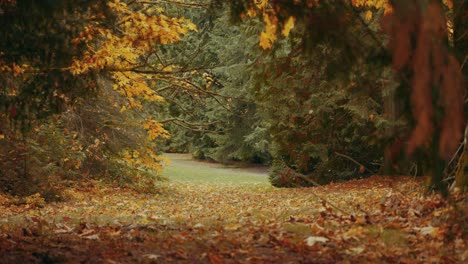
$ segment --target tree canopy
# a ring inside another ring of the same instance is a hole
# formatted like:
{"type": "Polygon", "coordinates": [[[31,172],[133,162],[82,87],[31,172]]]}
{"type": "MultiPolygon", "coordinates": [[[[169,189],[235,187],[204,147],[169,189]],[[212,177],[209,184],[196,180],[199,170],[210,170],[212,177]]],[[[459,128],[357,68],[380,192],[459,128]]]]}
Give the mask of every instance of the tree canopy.
{"type": "MultiPolygon", "coordinates": [[[[463,148],[459,148],[466,122],[464,111],[466,87],[460,61],[466,48],[459,39],[466,19],[462,2],[456,1],[281,1],[121,1],[18,1],[0,1],[3,41],[0,45],[2,126],[0,132],[3,141],[12,142],[7,150],[15,152],[28,151],[42,140],[38,137],[44,129],[56,129],[66,142],[83,152],[75,157],[72,168],[89,172],[98,167],[96,175],[110,170],[104,168],[125,166],[136,169],[131,175],[158,174],[162,162],[158,155],[161,151],[191,151],[199,157],[225,162],[233,160],[274,164],[270,180],[277,186],[310,185],[359,177],[381,172],[430,174],[436,186],[453,171],[454,157],[465,156],[463,148]],[[414,157],[414,163],[405,162],[404,156],[414,157]]],[[[12,154],[1,156],[6,164],[15,163],[16,174],[34,174],[31,169],[12,161],[12,154]]],[[[43,169],[58,162],[50,157],[36,164],[43,169]]]]}
{"type": "Polygon", "coordinates": [[[45,0],[0,0],[0,217],[0,263],[34,262],[229,263],[342,263],[463,263],[468,259],[466,243],[468,164],[467,86],[468,0],[45,0]]]}

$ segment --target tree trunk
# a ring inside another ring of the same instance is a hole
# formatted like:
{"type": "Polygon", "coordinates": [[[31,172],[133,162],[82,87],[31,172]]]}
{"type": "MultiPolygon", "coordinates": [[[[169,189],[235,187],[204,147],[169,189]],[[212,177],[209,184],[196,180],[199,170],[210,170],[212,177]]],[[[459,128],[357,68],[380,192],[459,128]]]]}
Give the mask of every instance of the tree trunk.
{"type": "MultiPolygon", "coordinates": [[[[405,151],[404,144],[405,144],[404,139],[397,138],[390,142],[386,148],[384,154],[384,162],[382,166],[379,171],[379,174],[386,175],[392,175],[396,174],[398,175],[409,171],[411,164],[408,159],[403,158],[404,152],[405,151]]],[[[384,116],[388,120],[393,124],[399,119],[403,112],[404,107],[401,100],[397,94],[397,89],[394,89],[388,93],[383,99],[384,116]]],[[[385,132],[385,138],[393,138],[399,134],[394,124],[393,126],[387,128],[385,132]]]]}
{"type": "MultiPolygon", "coordinates": [[[[468,68],[468,19],[468,0],[453,0],[454,22],[454,50],[458,60],[460,62],[464,79],[464,88],[467,84],[468,68]]],[[[458,163],[458,168],[455,175],[456,186],[460,188],[463,191],[468,191],[468,125],[467,123],[464,136],[463,150],[458,163]]],[[[465,99],[465,118],[467,115],[467,102],[465,99]]]]}

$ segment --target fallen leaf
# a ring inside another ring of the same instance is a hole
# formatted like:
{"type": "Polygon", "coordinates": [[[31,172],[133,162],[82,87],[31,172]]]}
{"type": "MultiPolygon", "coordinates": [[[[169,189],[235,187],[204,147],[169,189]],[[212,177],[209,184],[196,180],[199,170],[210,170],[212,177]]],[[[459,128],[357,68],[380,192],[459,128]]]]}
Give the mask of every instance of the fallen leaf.
{"type": "Polygon", "coordinates": [[[343,238],[346,240],[352,238],[356,238],[356,239],[360,237],[361,236],[365,235],[368,232],[360,226],[359,227],[353,228],[349,230],[343,234],[343,238]]]}
{"type": "Polygon", "coordinates": [[[353,255],[360,255],[363,251],[364,253],[365,247],[366,246],[357,246],[359,247],[354,247],[349,249],[348,251],[353,255]]]}
{"type": "Polygon", "coordinates": [[[210,261],[211,264],[223,264],[224,262],[223,258],[221,256],[213,254],[209,254],[208,257],[210,261]]]}
{"type": "Polygon", "coordinates": [[[306,238],[305,241],[308,246],[312,246],[316,244],[317,243],[325,243],[330,240],[329,239],[325,237],[315,236],[310,236],[306,238]]]}
{"type": "Polygon", "coordinates": [[[99,235],[97,234],[92,234],[94,235],[86,236],[81,236],[85,239],[94,240],[99,240],[99,235]]]}
{"type": "Polygon", "coordinates": [[[229,223],[231,224],[227,224],[224,228],[225,230],[230,231],[234,231],[239,229],[242,225],[241,225],[237,223],[229,223]]]}
{"type": "Polygon", "coordinates": [[[153,254],[147,254],[143,255],[143,257],[148,259],[155,260],[161,257],[161,255],[153,254]]]}
{"type": "Polygon", "coordinates": [[[69,233],[73,231],[73,228],[70,227],[64,224],[58,223],[57,225],[56,223],[56,227],[59,228],[55,230],[54,233],[58,234],[63,233],[69,233]]]}
{"type": "Polygon", "coordinates": [[[192,227],[197,228],[202,228],[205,226],[203,224],[199,223],[198,223],[192,227]]]}
{"type": "Polygon", "coordinates": [[[418,228],[414,228],[414,229],[419,231],[422,235],[429,235],[433,237],[437,237],[438,234],[440,230],[440,228],[435,227],[431,226],[427,226],[427,227],[418,228]]]}

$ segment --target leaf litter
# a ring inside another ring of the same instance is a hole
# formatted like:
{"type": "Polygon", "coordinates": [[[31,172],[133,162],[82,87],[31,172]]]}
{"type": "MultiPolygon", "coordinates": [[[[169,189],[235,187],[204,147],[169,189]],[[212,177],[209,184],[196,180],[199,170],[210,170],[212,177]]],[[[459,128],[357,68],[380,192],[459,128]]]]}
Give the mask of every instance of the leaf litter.
{"type": "Polygon", "coordinates": [[[116,188],[95,184],[87,188],[72,188],[66,191],[69,198],[66,202],[46,204],[40,207],[28,204],[15,205],[10,197],[0,195],[0,263],[26,262],[31,263],[54,263],[73,262],[96,263],[263,263],[376,263],[462,263],[468,261],[466,221],[467,217],[466,196],[454,194],[448,202],[437,195],[423,195],[421,182],[409,177],[389,177],[375,176],[367,179],[331,184],[320,188],[278,189],[269,186],[248,184],[240,185],[172,182],[158,194],[142,194],[128,189],[116,188]]]}

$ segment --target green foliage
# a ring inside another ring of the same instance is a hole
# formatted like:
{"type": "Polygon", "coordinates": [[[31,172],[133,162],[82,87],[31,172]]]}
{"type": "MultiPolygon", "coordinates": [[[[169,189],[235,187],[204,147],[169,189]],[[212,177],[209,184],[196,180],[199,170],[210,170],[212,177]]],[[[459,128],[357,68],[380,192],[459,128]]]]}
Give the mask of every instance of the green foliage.
{"type": "MultiPolygon", "coordinates": [[[[96,47],[85,43],[96,36],[92,24],[110,28],[116,16],[115,10],[109,10],[108,1],[41,1],[19,0],[11,3],[0,3],[0,20],[2,24],[0,50],[0,138],[2,145],[0,179],[4,191],[20,195],[27,195],[38,192],[45,193],[60,189],[61,180],[87,180],[91,178],[103,179],[146,190],[154,189],[154,184],[164,178],[159,174],[163,163],[159,158],[153,141],[155,136],[164,134],[164,130],[148,121],[157,107],[155,102],[144,102],[145,113],[122,110],[132,104],[127,98],[113,89],[105,71],[86,71],[79,75],[73,74],[70,66],[96,47]]],[[[85,61],[83,65],[95,61],[85,61]]]]}
{"type": "MultiPolygon", "coordinates": [[[[369,172],[363,172],[359,165],[337,154],[344,154],[362,163],[368,168],[376,170],[381,162],[384,132],[391,124],[383,115],[383,93],[377,88],[389,78],[381,73],[389,71],[383,67],[385,57],[379,57],[379,48],[370,36],[358,41],[354,36],[364,34],[367,30],[358,23],[347,25],[339,30],[310,35],[303,33],[309,30],[304,23],[298,23],[289,38],[275,43],[272,51],[262,51],[258,44],[258,37],[264,26],[260,20],[251,19],[238,26],[230,25],[226,15],[213,19],[214,24],[203,33],[210,36],[203,44],[203,48],[194,61],[211,68],[209,75],[219,84],[214,91],[227,99],[219,101],[210,100],[186,112],[173,112],[183,119],[209,124],[208,131],[189,131],[174,127],[170,128],[172,135],[169,150],[174,151],[191,151],[195,158],[226,162],[233,160],[269,163],[273,155],[275,162],[272,172],[272,183],[276,186],[282,185],[276,179],[281,169],[276,169],[278,159],[289,170],[287,175],[307,175],[322,183],[366,176],[369,172]]],[[[304,180],[291,176],[292,183],[283,183],[287,186],[309,185],[304,180]]]]}
{"type": "Polygon", "coordinates": [[[12,133],[6,139],[2,139],[0,161],[0,182],[2,187],[1,191],[23,196],[31,195],[40,192],[42,196],[48,200],[53,200],[60,199],[60,191],[59,180],[67,178],[76,177],[81,163],[85,157],[85,153],[81,151],[75,141],[77,134],[64,128],[64,124],[60,118],[51,118],[34,128],[33,131],[21,135],[12,133]]]}
{"type": "Polygon", "coordinates": [[[10,5],[5,4],[0,15],[1,32],[0,55],[0,64],[2,68],[0,72],[0,110],[7,115],[1,118],[17,119],[22,128],[26,128],[29,122],[35,118],[43,118],[51,114],[60,112],[64,110],[64,106],[83,96],[96,88],[96,81],[93,75],[74,76],[63,69],[69,66],[73,58],[81,55],[85,47],[81,45],[75,45],[71,40],[79,36],[79,33],[89,21],[94,19],[97,13],[106,13],[107,9],[104,1],[43,1],[19,0],[10,5]]]}
{"type": "MultiPolygon", "coordinates": [[[[275,160],[270,179],[273,185],[290,187],[300,185],[311,186],[303,177],[322,183],[361,177],[368,175],[358,164],[336,154],[344,154],[358,161],[368,168],[377,169],[382,159],[382,141],[385,130],[390,124],[383,115],[382,93],[375,89],[384,78],[381,73],[384,69],[379,61],[372,61],[356,57],[355,50],[350,50],[335,38],[315,40],[315,48],[303,52],[304,48],[300,30],[292,34],[288,40],[279,41],[273,51],[267,53],[250,67],[249,71],[253,76],[249,84],[264,121],[269,124],[273,143],[272,154],[275,160]]],[[[364,42],[360,49],[367,48],[369,53],[378,48],[371,42],[364,42]]],[[[357,34],[363,29],[353,25],[346,29],[347,34],[357,34]]]]}
{"type": "MultiPolygon", "coordinates": [[[[382,47],[377,22],[384,10],[364,15],[364,3],[354,6],[335,1],[311,3],[300,1],[287,5],[279,2],[274,12],[263,2],[255,2],[261,18],[245,14],[253,5],[253,1],[230,1],[230,7],[223,6],[221,1],[212,1],[212,9],[186,8],[204,6],[208,1],[195,5],[166,2],[157,7],[131,1],[107,6],[105,1],[45,1],[19,0],[14,4],[0,3],[0,17],[3,41],[0,45],[0,133],[1,149],[0,180],[5,191],[28,195],[45,190],[55,193],[55,183],[65,179],[70,180],[96,178],[149,190],[160,180],[163,160],[158,157],[162,149],[171,152],[191,152],[194,157],[226,163],[234,161],[268,164],[273,163],[270,180],[277,187],[309,186],[367,176],[383,163],[382,151],[395,135],[404,131],[408,121],[390,113],[386,98],[393,97],[404,85],[397,86],[387,66],[391,60],[382,47]],[[162,41],[154,29],[142,34],[146,26],[145,11],[158,16],[187,18],[196,23],[162,19],[158,25],[164,27],[164,23],[182,23],[162,41]],[[243,14],[243,24],[231,25],[229,11],[238,19],[243,14]],[[122,24],[114,23],[119,12],[125,14],[122,24]],[[167,141],[161,123],[173,134],[167,141]],[[277,38],[288,23],[288,33],[277,38]],[[261,50],[258,39],[262,32],[264,37],[261,50]],[[135,41],[125,35],[136,35],[135,41]],[[140,47],[134,55],[131,49],[140,47]],[[124,22],[134,19],[135,24],[124,22]]],[[[407,92],[402,105],[411,106],[407,92]]]]}
{"type": "Polygon", "coordinates": [[[188,34],[187,41],[174,46],[166,50],[173,58],[187,64],[187,68],[208,68],[201,73],[202,78],[192,80],[201,88],[196,97],[191,94],[183,92],[176,93],[177,97],[173,96],[165,96],[168,100],[168,117],[185,121],[181,124],[170,124],[168,128],[172,135],[168,142],[168,150],[172,152],[191,152],[195,158],[214,160],[220,162],[227,163],[233,160],[258,163],[270,163],[268,123],[262,121],[262,116],[258,115],[257,105],[249,94],[247,83],[250,78],[248,71],[251,64],[258,54],[252,51],[252,46],[258,52],[256,37],[244,34],[242,28],[230,24],[225,9],[208,17],[203,11],[191,10],[186,16],[191,18],[200,29],[200,33],[195,36],[188,34]],[[196,56],[186,53],[194,49],[198,49],[196,56]],[[200,126],[194,126],[190,124],[200,124],[200,126]]]}
{"type": "Polygon", "coordinates": [[[161,163],[154,164],[153,143],[148,139],[147,134],[139,122],[141,117],[132,112],[121,112],[115,105],[123,102],[123,98],[116,92],[104,85],[101,90],[99,96],[78,103],[72,108],[60,115],[51,116],[44,121],[38,122],[31,131],[23,134],[16,134],[12,132],[4,139],[0,139],[2,143],[0,159],[0,180],[3,191],[22,196],[29,195],[39,192],[48,200],[60,198],[61,189],[65,181],[80,181],[92,179],[98,179],[110,182],[144,191],[155,191],[159,181],[166,179],[160,174],[161,163]]]}
{"type": "Polygon", "coordinates": [[[62,69],[69,66],[73,58],[83,52],[83,46],[74,45],[71,40],[77,36],[89,19],[99,12],[106,13],[106,7],[100,1],[41,1],[20,0],[0,3],[0,23],[2,24],[0,50],[0,134],[2,138],[0,161],[0,179],[3,191],[24,195],[40,192],[48,199],[55,199],[57,194],[57,179],[75,174],[76,168],[86,155],[75,148],[74,135],[64,125],[60,116],[52,116],[62,112],[78,98],[87,95],[96,88],[95,76],[90,75],[75,77],[62,69]]]}
{"type": "Polygon", "coordinates": [[[149,138],[141,123],[142,114],[130,111],[120,111],[118,106],[125,105],[125,100],[118,93],[111,88],[107,82],[102,83],[100,96],[84,101],[73,111],[67,112],[66,117],[70,128],[79,133],[79,140],[87,154],[81,168],[85,173],[97,178],[101,178],[115,181],[123,185],[138,186],[149,189],[157,181],[164,180],[160,174],[160,164],[153,164],[156,155],[153,143],[149,138]]]}
{"type": "Polygon", "coordinates": [[[290,187],[309,186],[313,186],[313,183],[304,179],[308,179],[307,176],[299,174],[299,173],[287,166],[285,162],[279,159],[275,159],[272,163],[272,166],[269,175],[269,180],[272,185],[276,187],[290,187]]]}

